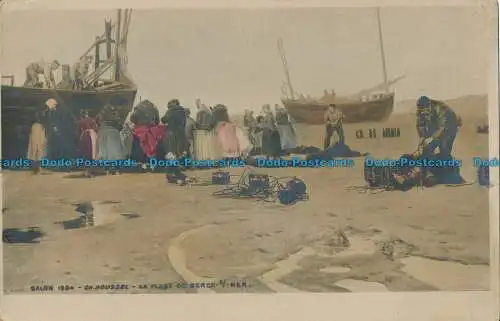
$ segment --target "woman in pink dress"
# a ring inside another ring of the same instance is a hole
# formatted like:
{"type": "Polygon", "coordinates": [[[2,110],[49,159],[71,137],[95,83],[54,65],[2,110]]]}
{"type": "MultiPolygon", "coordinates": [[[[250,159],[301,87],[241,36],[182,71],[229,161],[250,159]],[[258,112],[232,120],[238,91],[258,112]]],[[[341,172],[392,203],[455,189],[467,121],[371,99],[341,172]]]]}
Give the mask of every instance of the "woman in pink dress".
{"type": "Polygon", "coordinates": [[[222,154],[222,158],[239,158],[243,156],[248,152],[251,147],[251,145],[248,140],[242,129],[237,126],[229,120],[229,116],[227,112],[227,108],[223,105],[219,105],[213,108],[219,112],[225,114],[217,124],[215,129],[218,140],[220,150],[222,154]]]}

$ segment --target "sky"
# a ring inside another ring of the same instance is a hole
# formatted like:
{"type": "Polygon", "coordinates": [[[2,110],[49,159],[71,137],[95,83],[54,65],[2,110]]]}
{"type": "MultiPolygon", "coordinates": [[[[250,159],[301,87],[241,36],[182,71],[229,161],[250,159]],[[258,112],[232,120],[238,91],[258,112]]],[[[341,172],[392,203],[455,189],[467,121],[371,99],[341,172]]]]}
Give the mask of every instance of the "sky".
{"type": "MultiPolygon", "coordinates": [[[[383,82],[383,77],[375,8],[269,8],[265,9],[176,9],[134,10],[128,38],[128,68],[139,89],[138,96],[153,101],[160,109],[164,109],[169,99],[178,98],[184,106],[193,108],[196,97],[209,104],[223,103],[236,112],[250,107],[258,110],[265,103],[279,103],[284,75],[276,43],[278,37],[283,38],[293,85],[297,92],[320,97],[325,89],[334,89],[338,95],[348,95],[383,82]]],[[[394,7],[380,9],[388,77],[407,76],[395,85],[396,100],[415,99],[422,94],[438,99],[445,99],[474,94],[486,94],[488,90],[487,77],[488,60],[487,25],[482,12],[472,7],[394,7]]],[[[24,82],[26,65],[41,58],[73,64],[104,30],[104,19],[116,17],[115,11],[90,10],[56,11],[23,10],[9,13],[4,16],[1,33],[2,47],[0,65],[3,74],[14,74],[18,85],[24,82]]]]}

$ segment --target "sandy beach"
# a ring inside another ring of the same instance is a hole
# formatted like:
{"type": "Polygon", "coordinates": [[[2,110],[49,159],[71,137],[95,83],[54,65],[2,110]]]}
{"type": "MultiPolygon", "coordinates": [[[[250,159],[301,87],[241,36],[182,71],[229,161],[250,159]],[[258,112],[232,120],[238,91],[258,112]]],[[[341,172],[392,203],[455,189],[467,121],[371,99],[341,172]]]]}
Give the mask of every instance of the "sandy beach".
{"type": "MultiPolygon", "coordinates": [[[[49,285],[74,285],[71,293],[84,292],[84,285],[127,283],[129,290],[106,290],[110,292],[143,293],[184,292],[338,292],[460,290],[487,290],[489,282],[489,225],[488,190],[475,184],[460,186],[439,186],[423,189],[415,188],[407,192],[388,191],[373,193],[363,188],[363,158],[355,158],[355,168],[309,168],[253,169],[276,177],[297,176],[304,180],[309,189],[310,199],[291,206],[245,199],[216,199],[212,194],[218,186],[178,186],[167,184],[162,173],[123,174],[116,176],[100,176],[92,179],[68,178],[66,172],[36,176],[28,172],[3,171],[4,195],[3,229],[39,227],[44,233],[37,244],[4,244],[4,288],[7,293],[30,293],[30,286],[49,285]],[[74,204],[89,201],[106,203],[107,210],[118,218],[87,229],[65,229],[59,222],[78,218],[74,204]],[[136,214],[136,218],[128,219],[117,214],[136,214]]],[[[417,140],[413,115],[396,113],[385,123],[345,125],[346,142],[354,150],[371,153],[375,157],[398,157],[415,149],[417,140]],[[383,127],[400,127],[401,138],[356,139],[355,130],[373,128],[380,132],[383,127]]],[[[454,146],[455,156],[463,161],[462,176],[470,183],[476,182],[476,169],[472,167],[472,157],[488,157],[488,135],[476,134],[476,125],[484,119],[471,113],[460,113],[464,122],[454,146]]],[[[323,126],[298,125],[299,144],[322,146],[323,126]]],[[[212,170],[188,172],[202,179],[211,177],[212,170]]],[[[244,169],[230,169],[233,174],[240,174],[244,169]]]]}

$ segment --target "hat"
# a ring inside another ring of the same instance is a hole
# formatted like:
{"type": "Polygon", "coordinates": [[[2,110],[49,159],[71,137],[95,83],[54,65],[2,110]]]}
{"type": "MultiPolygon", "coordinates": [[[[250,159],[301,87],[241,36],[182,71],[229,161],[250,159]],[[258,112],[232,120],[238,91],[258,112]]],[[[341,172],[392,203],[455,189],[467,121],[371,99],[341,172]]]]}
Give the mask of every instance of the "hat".
{"type": "Polygon", "coordinates": [[[168,109],[169,108],[176,106],[180,106],[180,103],[178,99],[173,99],[169,101],[167,107],[168,105],[168,109]]]}
{"type": "Polygon", "coordinates": [[[221,104],[218,104],[213,107],[213,108],[217,110],[227,110],[227,107],[225,105],[221,104]]]}
{"type": "Polygon", "coordinates": [[[419,108],[424,108],[429,107],[430,103],[430,99],[426,96],[421,96],[417,101],[416,105],[418,109],[419,108]]]}

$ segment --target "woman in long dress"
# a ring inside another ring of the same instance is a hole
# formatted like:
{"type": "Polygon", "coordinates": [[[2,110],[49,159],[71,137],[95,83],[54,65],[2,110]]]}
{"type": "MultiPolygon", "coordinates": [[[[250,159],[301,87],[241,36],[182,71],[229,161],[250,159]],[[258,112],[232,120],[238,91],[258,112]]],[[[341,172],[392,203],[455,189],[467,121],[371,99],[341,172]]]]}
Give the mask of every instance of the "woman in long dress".
{"type": "MultiPolygon", "coordinates": [[[[189,147],[185,129],[187,120],[186,111],[180,104],[179,99],[173,99],[168,104],[166,114],[161,118],[162,123],[166,124],[166,132],[162,142],[165,153],[164,158],[170,160],[178,160],[183,158],[187,155],[189,147]]],[[[167,180],[175,179],[178,183],[184,182],[187,177],[183,172],[182,168],[177,166],[165,167],[165,172],[167,180]]]]}
{"type": "MultiPolygon", "coordinates": [[[[90,160],[95,160],[97,157],[97,131],[98,127],[97,123],[94,119],[89,116],[88,110],[82,110],[82,118],[77,122],[79,138],[78,151],[78,156],[85,159],[90,160]]],[[[87,168],[86,173],[87,176],[92,176],[92,172],[91,169],[87,168]]]]}
{"type": "Polygon", "coordinates": [[[198,99],[197,102],[196,129],[194,132],[194,139],[193,157],[197,160],[215,160],[220,158],[218,153],[216,137],[214,129],[214,119],[211,110],[198,99]]]}
{"type": "Polygon", "coordinates": [[[227,107],[223,105],[218,105],[213,108],[219,113],[219,120],[215,128],[215,130],[222,158],[239,158],[246,155],[249,151],[251,145],[248,140],[242,129],[237,126],[232,122],[230,120],[227,107]]]}
{"type": "Polygon", "coordinates": [[[262,125],[263,126],[262,141],[262,153],[270,158],[278,158],[281,154],[281,145],[280,136],[278,130],[276,126],[274,117],[271,110],[270,106],[266,104],[263,108],[264,117],[262,125]]]}
{"type": "Polygon", "coordinates": [[[167,155],[170,154],[173,156],[169,158],[180,158],[186,155],[189,149],[189,145],[185,131],[186,123],[187,119],[185,109],[180,104],[179,100],[173,99],[168,104],[167,110],[161,121],[167,126],[166,131],[166,135],[163,140],[164,150],[167,155]]]}
{"type": "MultiPolygon", "coordinates": [[[[121,138],[120,131],[122,126],[118,112],[118,110],[113,105],[106,105],[103,109],[98,117],[99,127],[97,138],[98,154],[98,159],[111,161],[116,160],[124,160],[126,157],[126,150],[122,139],[121,138]]],[[[111,166],[106,168],[106,173],[114,172],[115,174],[119,174],[119,169],[111,166]]]]}
{"type": "Polygon", "coordinates": [[[260,115],[256,117],[256,124],[253,133],[254,138],[253,149],[252,153],[258,155],[262,154],[262,140],[264,124],[264,117],[260,115]]]}
{"type": "Polygon", "coordinates": [[[161,143],[165,135],[165,127],[160,121],[159,112],[157,108],[152,102],[146,100],[140,102],[134,109],[130,117],[130,121],[126,123],[132,133],[132,143],[126,142],[131,145],[130,152],[131,158],[142,164],[142,168],[146,169],[148,164],[147,160],[150,158],[163,158],[164,156],[163,148],[161,143]]]}
{"type": "Polygon", "coordinates": [[[47,142],[46,134],[44,124],[44,112],[38,111],[35,115],[34,121],[32,125],[30,134],[27,155],[27,159],[32,161],[32,169],[35,174],[40,174],[40,160],[46,156],[47,142]]]}
{"type": "Polygon", "coordinates": [[[286,110],[282,108],[278,108],[276,114],[276,121],[281,143],[281,149],[285,152],[289,152],[297,147],[297,141],[295,129],[286,110]]]}

